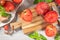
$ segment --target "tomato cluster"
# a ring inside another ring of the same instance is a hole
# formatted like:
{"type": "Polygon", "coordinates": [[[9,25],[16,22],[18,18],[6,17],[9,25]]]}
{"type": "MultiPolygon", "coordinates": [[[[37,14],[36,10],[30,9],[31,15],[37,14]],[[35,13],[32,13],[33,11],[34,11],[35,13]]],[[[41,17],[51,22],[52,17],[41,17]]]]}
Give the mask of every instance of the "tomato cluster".
{"type": "Polygon", "coordinates": [[[5,9],[7,12],[12,11],[16,8],[15,7],[14,3],[18,4],[22,2],[22,0],[13,0],[11,1],[1,0],[0,3],[5,9]]]}
{"type": "MultiPolygon", "coordinates": [[[[50,10],[50,6],[46,3],[45,2],[41,2],[37,4],[35,8],[36,11],[38,15],[43,15],[44,19],[47,23],[50,23],[51,25],[47,25],[45,31],[46,35],[50,37],[56,35],[57,31],[56,27],[51,24],[52,22],[53,23],[57,21],[58,19],[58,15],[56,11],[50,10]]],[[[21,17],[24,21],[29,22],[33,21],[32,20],[32,15],[33,17],[31,10],[30,9],[26,9],[26,11],[25,9],[23,13],[22,11],[21,17]]]]}
{"type": "Polygon", "coordinates": [[[36,8],[37,14],[44,15],[44,17],[45,21],[49,23],[53,23],[57,21],[58,19],[58,13],[57,12],[52,10],[51,12],[50,9],[50,8],[48,4],[44,2],[41,2],[37,4],[36,8]]]}
{"type": "MultiPolygon", "coordinates": [[[[43,15],[44,16],[44,20],[49,23],[53,23],[57,21],[58,20],[58,16],[57,12],[52,10],[53,11],[50,11],[50,7],[47,3],[43,2],[41,2],[37,4],[35,8],[38,15],[43,15]]],[[[32,20],[32,16],[33,16],[31,11],[28,9],[24,11],[26,13],[22,13],[22,19],[26,20],[24,21],[32,20]]]]}

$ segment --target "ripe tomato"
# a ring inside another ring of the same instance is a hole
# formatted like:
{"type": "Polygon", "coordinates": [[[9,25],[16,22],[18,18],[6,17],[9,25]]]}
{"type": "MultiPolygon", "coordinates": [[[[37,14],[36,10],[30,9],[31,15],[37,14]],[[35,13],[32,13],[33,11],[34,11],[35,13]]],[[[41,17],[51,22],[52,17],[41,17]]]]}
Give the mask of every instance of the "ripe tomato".
{"type": "Polygon", "coordinates": [[[6,0],[0,0],[0,4],[3,5],[4,5],[6,0]]]}
{"type": "Polygon", "coordinates": [[[45,21],[49,23],[53,23],[57,21],[58,19],[58,15],[56,11],[50,11],[47,13],[46,14],[44,17],[45,21]]]}
{"type": "Polygon", "coordinates": [[[7,1],[4,5],[5,10],[9,12],[9,11],[13,11],[15,7],[13,3],[9,1],[7,1]]]}
{"type": "Polygon", "coordinates": [[[49,37],[55,36],[57,32],[57,28],[55,26],[51,25],[47,25],[45,31],[46,35],[49,37]]]}
{"type": "Polygon", "coordinates": [[[21,17],[24,21],[31,22],[32,20],[32,11],[31,13],[30,9],[26,9],[26,11],[25,9],[23,13],[22,11],[21,17]]]}
{"type": "Polygon", "coordinates": [[[44,2],[41,2],[37,4],[36,9],[36,10],[38,14],[42,14],[42,15],[46,13],[50,8],[48,4],[44,2]]]}
{"type": "Polygon", "coordinates": [[[22,0],[13,0],[14,2],[18,4],[22,2],[22,0]]]}
{"type": "Polygon", "coordinates": [[[59,6],[60,4],[60,0],[55,0],[55,1],[59,6]]]}
{"type": "Polygon", "coordinates": [[[9,29],[8,25],[5,25],[4,28],[4,30],[8,30],[9,29]]]}

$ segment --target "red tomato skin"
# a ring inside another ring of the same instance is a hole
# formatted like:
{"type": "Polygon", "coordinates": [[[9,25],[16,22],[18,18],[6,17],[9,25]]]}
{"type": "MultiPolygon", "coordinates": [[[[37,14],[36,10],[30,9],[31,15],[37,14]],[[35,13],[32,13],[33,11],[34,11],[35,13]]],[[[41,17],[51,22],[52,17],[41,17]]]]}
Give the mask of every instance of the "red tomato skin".
{"type": "Polygon", "coordinates": [[[15,7],[13,3],[9,1],[6,1],[6,4],[5,2],[4,7],[7,12],[12,11],[16,8],[15,7]]]}
{"type": "Polygon", "coordinates": [[[4,5],[6,0],[0,0],[0,5],[4,5]]]}
{"type": "Polygon", "coordinates": [[[56,35],[57,33],[57,28],[55,26],[51,25],[47,25],[46,30],[45,28],[45,33],[48,37],[52,37],[56,35]]]}
{"type": "Polygon", "coordinates": [[[22,0],[14,0],[12,1],[18,4],[22,2],[22,0]]]}
{"type": "Polygon", "coordinates": [[[33,21],[32,20],[32,13],[30,9],[28,9],[24,10],[24,11],[21,15],[21,17],[24,21],[29,22],[33,21]]]}
{"type": "Polygon", "coordinates": [[[58,15],[56,11],[50,11],[47,13],[46,14],[44,17],[45,21],[49,23],[53,23],[57,21],[58,19],[58,15]]]}
{"type": "Polygon", "coordinates": [[[9,29],[8,25],[5,25],[4,28],[4,30],[9,30],[9,29]]]}
{"type": "Polygon", "coordinates": [[[39,2],[41,3],[38,3],[36,7],[35,6],[37,13],[37,14],[41,14],[42,15],[46,13],[46,12],[50,10],[50,8],[48,4],[44,2],[39,2]]]}
{"type": "Polygon", "coordinates": [[[55,0],[55,1],[60,7],[60,0],[55,0]]]}

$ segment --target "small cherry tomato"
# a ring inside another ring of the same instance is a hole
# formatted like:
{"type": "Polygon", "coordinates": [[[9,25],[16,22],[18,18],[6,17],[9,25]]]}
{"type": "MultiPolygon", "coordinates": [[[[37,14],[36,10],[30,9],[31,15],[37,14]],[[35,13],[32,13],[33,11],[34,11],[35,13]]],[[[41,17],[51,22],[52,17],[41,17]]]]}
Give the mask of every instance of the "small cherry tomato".
{"type": "Polygon", "coordinates": [[[50,9],[49,5],[45,2],[41,2],[37,4],[36,7],[37,14],[41,14],[42,15],[46,13],[46,12],[50,10],[50,9]]]}
{"type": "Polygon", "coordinates": [[[7,26],[6,24],[4,27],[4,30],[8,30],[9,28],[8,24],[7,26]]]}
{"type": "Polygon", "coordinates": [[[4,7],[7,12],[12,11],[16,8],[15,7],[13,3],[9,1],[7,1],[4,5],[4,7]]]}
{"type": "Polygon", "coordinates": [[[53,23],[57,21],[58,19],[58,15],[56,11],[50,11],[47,13],[46,14],[44,17],[45,21],[49,23],[53,23]]]}
{"type": "Polygon", "coordinates": [[[3,5],[5,4],[5,0],[0,0],[0,4],[3,5]]]}
{"type": "Polygon", "coordinates": [[[55,26],[51,25],[47,25],[45,31],[46,35],[49,37],[55,36],[57,32],[57,28],[55,26]]]}
{"type": "Polygon", "coordinates": [[[55,2],[58,3],[56,4],[60,6],[60,0],[55,0],[55,2]]]}
{"type": "Polygon", "coordinates": [[[21,17],[24,21],[31,22],[32,20],[32,11],[31,13],[30,9],[27,9],[23,11],[21,15],[21,17]]]}

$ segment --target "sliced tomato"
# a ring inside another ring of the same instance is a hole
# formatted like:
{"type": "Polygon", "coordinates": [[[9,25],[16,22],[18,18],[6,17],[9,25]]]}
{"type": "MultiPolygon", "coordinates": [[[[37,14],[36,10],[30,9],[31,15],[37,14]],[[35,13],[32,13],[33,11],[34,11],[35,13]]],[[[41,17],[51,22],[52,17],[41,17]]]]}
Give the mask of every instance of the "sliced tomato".
{"type": "Polygon", "coordinates": [[[38,14],[42,14],[42,15],[46,13],[50,8],[48,4],[45,2],[41,2],[36,5],[36,10],[38,14]]]}
{"type": "Polygon", "coordinates": [[[55,26],[51,25],[47,25],[45,31],[46,35],[49,37],[55,36],[57,32],[57,28],[55,26]]]}
{"type": "Polygon", "coordinates": [[[13,11],[15,8],[14,4],[12,2],[8,1],[6,1],[6,3],[4,5],[5,10],[9,12],[9,11],[13,11]]]}
{"type": "Polygon", "coordinates": [[[44,17],[45,21],[49,23],[53,23],[57,21],[58,19],[58,15],[56,11],[50,11],[47,13],[46,14],[44,17]]]}
{"type": "Polygon", "coordinates": [[[25,9],[21,15],[21,17],[24,21],[31,22],[32,20],[32,11],[31,13],[30,9],[26,9],[26,11],[25,9]]]}

